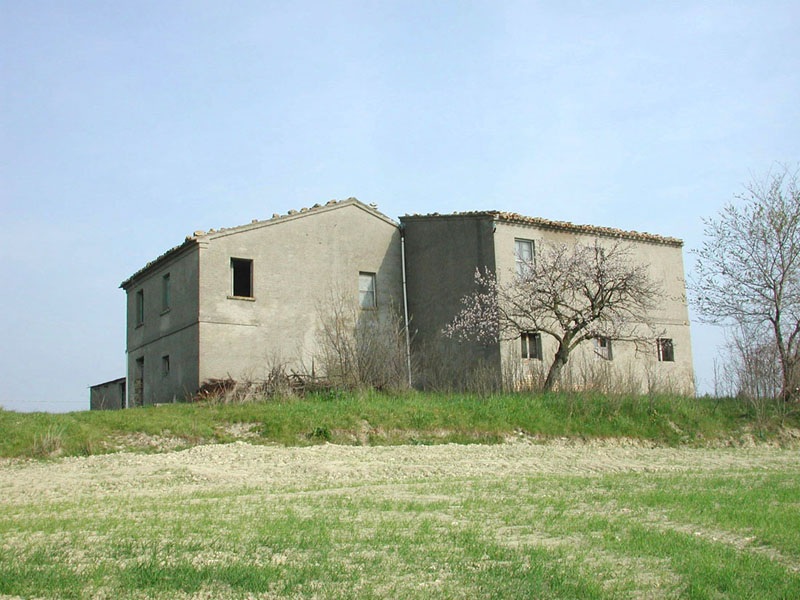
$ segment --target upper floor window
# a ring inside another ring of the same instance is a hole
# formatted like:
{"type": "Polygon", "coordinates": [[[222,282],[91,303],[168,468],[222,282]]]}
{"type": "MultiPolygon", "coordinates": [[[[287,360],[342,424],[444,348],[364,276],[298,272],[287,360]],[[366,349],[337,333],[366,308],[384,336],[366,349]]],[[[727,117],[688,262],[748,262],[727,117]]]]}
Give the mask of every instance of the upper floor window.
{"type": "Polygon", "coordinates": [[[515,239],[515,269],[517,277],[522,277],[526,275],[530,269],[533,263],[534,251],[534,242],[531,240],[519,239],[515,239]]]}
{"type": "Polygon", "coordinates": [[[674,351],[673,340],[668,338],[657,338],[657,351],[658,361],[667,362],[674,362],[674,351]]]}
{"type": "Polygon", "coordinates": [[[359,272],[359,305],[363,308],[375,308],[377,304],[376,303],[375,273],[365,272],[359,272]]]}
{"type": "Polygon", "coordinates": [[[166,311],[170,308],[171,304],[171,285],[170,274],[168,273],[162,276],[162,311],[166,311]]]}
{"type": "Polygon", "coordinates": [[[144,318],[144,294],[143,290],[138,290],[136,293],[135,317],[135,321],[137,326],[143,324],[144,318]]]}
{"type": "Polygon", "coordinates": [[[231,258],[232,288],[232,296],[236,297],[253,298],[253,263],[252,259],[231,258]]]}
{"type": "Polygon", "coordinates": [[[594,345],[595,353],[602,358],[609,360],[613,360],[612,346],[612,342],[611,338],[607,337],[597,337],[594,341],[594,345]]]}
{"type": "Polygon", "coordinates": [[[523,332],[521,335],[521,357],[524,359],[542,359],[542,351],[541,334],[538,332],[523,332]]]}

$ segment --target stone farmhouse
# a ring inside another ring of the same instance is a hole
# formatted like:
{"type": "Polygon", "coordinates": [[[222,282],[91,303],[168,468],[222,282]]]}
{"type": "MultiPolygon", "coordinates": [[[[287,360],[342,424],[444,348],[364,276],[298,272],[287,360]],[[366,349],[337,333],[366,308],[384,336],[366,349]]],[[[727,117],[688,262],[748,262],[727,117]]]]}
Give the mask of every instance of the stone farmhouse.
{"type": "Polygon", "coordinates": [[[497,211],[404,216],[397,222],[352,197],[227,229],[198,231],[126,279],[120,286],[127,294],[127,386],[118,379],[92,388],[93,397],[124,395],[119,400],[93,403],[93,407],[127,407],[176,401],[195,393],[203,382],[212,379],[260,379],[270,361],[280,356],[284,363],[308,370],[317,352],[320,315],[331,297],[343,296],[378,318],[408,312],[414,352],[433,349],[465,373],[478,363],[493,371],[523,373],[540,368],[554,352],[549,339],[534,332],[521,332],[520,340],[484,347],[442,337],[441,331],[461,307],[461,298],[473,289],[475,268],[488,267],[501,279],[514,276],[517,257],[532,257],[541,242],[587,243],[599,238],[620,239],[634,247],[637,258],[650,265],[651,275],[663,283],[664,301],[653,316],[663,332],[644,353],[629,344],[606,339],[577,350],[569,361],[635,378],[640,387],[657,380],[689,394],[694,392],[691,347],[682,258],[682,242],[675,238],[546,220],[497,211]]]}

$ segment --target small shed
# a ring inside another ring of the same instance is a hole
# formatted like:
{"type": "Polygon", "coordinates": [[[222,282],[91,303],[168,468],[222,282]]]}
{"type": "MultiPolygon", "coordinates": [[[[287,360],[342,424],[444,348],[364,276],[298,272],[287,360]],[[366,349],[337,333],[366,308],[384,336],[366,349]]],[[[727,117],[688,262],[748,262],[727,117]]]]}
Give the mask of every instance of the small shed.
{"type": "Polygon", "coordinates": [[[107,410],[120,409],[125,407],[126,388],[126,379],[123,377],[99,384],[90,387],[90,410],[107,410]]]}

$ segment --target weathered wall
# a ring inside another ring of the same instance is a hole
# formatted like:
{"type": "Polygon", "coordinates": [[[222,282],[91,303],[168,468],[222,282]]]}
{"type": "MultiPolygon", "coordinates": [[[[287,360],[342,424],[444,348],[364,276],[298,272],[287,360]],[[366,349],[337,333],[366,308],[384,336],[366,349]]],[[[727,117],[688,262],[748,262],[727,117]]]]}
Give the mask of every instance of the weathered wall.
{"type": "Polygon", "coordinates": [[[464,372],[468,375],[469,369],[479,363],[495,368],[500,368],[498,346],[485,347],[444,337],[441,332],[460,310],[462,297],[474,290],[475,267],[494,269],[495,261],[492,221],[484,217],[447,215],[439,217],[401,217],[405,234],[408,299],[415,350],[421,362],[421,373],[434,366],[432,362],[447,361],[456,373],[464,372]]]}
{"type": "Polygon", "coordinates": [[[379,213],[353,201],[343,201],[334,205],[208,235],[200,243],[199,370],[200,381],[224,377],[260,379],[278,361],[291,367],[310,370],[319,353],[318,333],[321,314],[327,311],[334,296],[357,302],[359,271],[376,273],[377,309],[380,315],[402,309],[401,269],[399,229],[393,222],[379,213]],[[231,257],[253,260],[253,299],[232,298],[231,257]]]}
{"type": "Polygon", "coordinates": [[[126,382],[125,378],[121,378],[90,387],[90,410],[114,410],[124,408],[125,398],[126,382]]]}
{"type": "MultiPolygon", "coordinates": [[[[571,378],[575,386],[590,385],[593,379],[602,383],[606,382],[627,391],[634,388],[645,392],[649,388],[680,391],[689,394],[694,394],[693,364],[682,254],[682,247],[661,243],[602,237],[601,243],[612,243],[619,241],[631,247],[634,259],[649,266],[651,275],[663,288],[662,300],[652,315],[652,321],[661,337],[670,338],[674,340],[675,362],[658,362],[655,342],[637,346],[629,342],[613,342],[613,361],[607,361],[596,355],[592,342],[585,342],[572,353],[565,378],[571,378]]],[[[596,238],[590,235],[540,228],[534,226],[500,221],[496,223],[494,240],[498,279],[507,282],[515,275],[514,239],[528,239],[535,241],[537,252],[544,244],[553,243],[573,244],[577,243],[592,244],[596,238]]],[[[544,357],[542,361],[522,361],[518,341],[504,343],[502,351],[504,371],[517,373],[524,369],[538,370],[549,367],[556,349],[554,339],[542,335],[544,357]]]]}
{"type": "MultiPolygon", "coordinates": [[[[128,406],[135,406],[138,359],[144,359],[144,403],[167,402],[192,394],[203,381],[216,378],[261,379],[272,366],[319,371],[319,324],[336,298],[357,302],[359,271],[376,273],[378,310],[374,313],[381,318],[402,311],[400,231],[392,220],[352,199],[228,230],[202,232],[123,284],[128,295],[128,406]],[[231,258],[253,260],[253,298],[233,298],[231,258]],[[170,273],[172,299],[169,310],[161,310],[161,287],[163,274],[170,273]],[[136,292],[141,289],[145,295],[144,323],[136,325],[136,292]],[[163,374],[164,355],[170,356],[170,373],[163,374]]],[[[425,383],[432,366],[461,378],[453,383],[468,384],[480,365],[499,376],[501,372],[519,375],[523,369],[542,369],[552,358],[555,344],[543,335],[544,361],[521,361],[518,341],[488,347],[442,337],[442,331],[460,309],[462,297],[474,290],[475,266],[494,270],[502,282],[514,274],[514,238],[531,239],[538,247],[547,242],[592,242],[592,235],[500,220],[486,214],[402,217],[405,233],[409,310],[419,366],[417,383],[425,383]]],[[[653,276],[662,282],[666,293],[654,319],[663,336],[674,339],[675,363],[657,362],[655,349],[615,341],[613,362],[597,357],[590,342],[574,352],[567,375],[577,385],[612,376],[643,387],[660,385],[693,392],[691,350],[681,248],[664,243],[632,241],[638,260],[651,264],[653,276]]]]}
{"type": "Polygon", "coordinates": [[[192,244],[166,260],[156,268],[135,278],[126,285],[127,299],[127,317],[128,407],[135,407],[137,368],[137,359],[144,359],[144,387],[143,404],[163,403],[183,399],[198,388],[198,247],[192,244]],[[164,310],[162,302],[162,279],[168,272],[170,276],[171,300],[169,309],[164,310]],[[144,319],[141,325],[136,324],[136,295],[139,290],[144,290],[144,319]],[[169,355],[170,369],[168,374],[164,375],[162,361],[164,355],[169,355]]]}

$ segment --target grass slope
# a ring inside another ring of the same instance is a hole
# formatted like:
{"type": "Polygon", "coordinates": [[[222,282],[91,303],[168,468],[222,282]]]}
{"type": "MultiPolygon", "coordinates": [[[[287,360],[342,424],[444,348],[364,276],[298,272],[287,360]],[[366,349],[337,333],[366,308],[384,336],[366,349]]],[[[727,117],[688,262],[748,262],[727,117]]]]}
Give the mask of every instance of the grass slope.
{"type": "Polygon", "coordinates": [[[251,443],[274,443],[291,446],[328,442],[343,444],[391,445],[400,443],[497,442],[514,435],[593,438],[626,437],[667,445],[689,444],[694,445],[750,439],[781,441],[783,433],[800,427],[797,411],[787,413],[775,406],[758,411],[745,402],[732,399],[691,398],[672,396],[634,397],[593,394],[501,394],[488,396],[432,394],[412,392],[398,395],[367,392],[322,394],[234,405],[204,404],[178,404],[121,411],[76,412],[65,414],[17,413],[0,410],[0,457],[44,457],[100,454],[125,449],[152,451],[187,447],[201,443],[228,442],[244,438],[251,443]]]}

